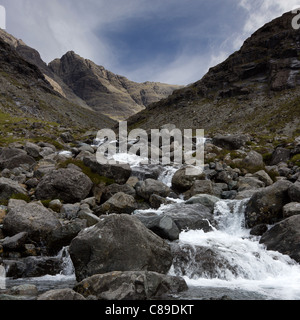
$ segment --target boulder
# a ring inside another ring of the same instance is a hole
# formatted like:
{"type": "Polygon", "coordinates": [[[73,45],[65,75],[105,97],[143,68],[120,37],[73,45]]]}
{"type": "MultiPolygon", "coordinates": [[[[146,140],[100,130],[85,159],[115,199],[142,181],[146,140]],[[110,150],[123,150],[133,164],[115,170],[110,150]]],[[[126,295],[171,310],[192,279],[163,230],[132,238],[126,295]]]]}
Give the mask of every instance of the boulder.
{"type": "Polygon", "coordinates": [[[212,214],[212,210],[199,203],[193,204],[178,203],[172,204],[158,210],[160,211],[157,215],[156,213],[152,214],[146,213],[142,211],[137,211],[134,216],[141,220],[147,225],[152,224],[151,220],[155,220],[158,214],[160,218],[167,216],[173,220],[180,232],[187,229],[191,230],[195,230],[200,229],[208,232],[212,230],[211,225],[215,222],[212,214]]]}
{"type": "Polygon", "coordinates": [[[248,166],[251,167],[263,167],[264,165],[263,156],[259,153],[253,150],[248,153],[243,162],[248,166]]]}
{"type": "Polygon", "coordinates": [[[148,229],[152,231],[159,236],[164,239],[170,240],[171,241],[178,240],[181,231],[178,228],[176,224],[172,218],[166,215],[158,215],[154,213],[148,212],[147,213],[141,214],[142,215],[138,214],[135,215],[148,229]]]}
{"type": "Polygon", "coordinates": [[[121,192],[115,194],[108,200],[97,209],[95,211],[96,215],[99,215],[109,213],[124,213],[131,214],[131,213],[138,208],[135,198],[130,195],[121,192]]]}
{"type": "Polygon", "coordinates": [[[74,141],[75,140],[71,133],[69,132],[65,132],[61,134],[60,137],[63,141],[63,142],[68,143],[70,143],[74,141]]]}
{"type": "Polygon", "coordinates": [[[172,188],[177,191],[180,192],[185,192],[189,190],[193,185],[196,180],[205,180],[205,173],[201,173],[194,175],[187,175],[186,172],[186,168],[180,168],[174,175],[172,179],[172,188]]]}
{"type": "Polygon", "coordinates": [[[75,286],[74,290],[85,297],[96,296],[98,300],[149,300],[158,299],[173,294],[177,294],[188,289],[187,285],[183,278],[174,276],[170,276],[148,271],[132,271],[122,272],[118,271],[99,275],[95,275],[84,280],[75,286]]]}
{"type": "Polygon", "coordinates": [[[85,298],[83,296],[71,289],[67,288],[68,289],[57,289],[48,291],[38,296],[37,300],[42,301],[50,300],[51,301],[66,301],[81,300],[85,300],[85,298]]]}
{"type": "Polygon", "coordinates": [[[230,150],[235,150],[239,149],[244,146],[245,146],[246,142],[249,141],[249,137],[245,135],[239,134],[235,134],[237,135],[226,135],[228,136],[222,135],[218,135],[213,138],[212,143],[217,146],[223,148],[230,150]]]}
{"type": "Polygon", "coordinates": [[[21,200],[10,200],[8,206],[8,211],[4,219],[3,224],[3,230],[5,234],[9,236],[13,236],[19,233],[23,232],[27,232],[28,236],[31,240],[39,243],[45,241],[49,233],[56,228],[60,227],[61,225],[60,221],[55,217],[54,213],[46,208],[39,202],[35,202],[27,203],[21,200]]]}
{"type": "Polygon", "coordinates": [[[273,181],[269,175],[265,170],[261,170],[257,172],[252,175],[257,178],[266,184],[265,185],[265,186],[269,186],[273,184],[273,181]]]}
{"type": "Polygon", "coordinates": [[[20,149],[14,148],[4,148],[1,150],[0,157],[0,170],[6,169],[11,169],[19,167],[23,165],[34,166],[36,162],[31,156],[27,155],[26,151],[20,149]]]}
{"type": "Polygon", "coordinates": [[[22,232],[10,237],[5,238],[5,239],[2,244],[4,251],[17,251],[24,248],[24,246],[28,237],[28,233],[26,232],[22,232]]]}
{"type": "Polygon", "coordinates": [[[185,194],[185,198],[188,199],[193,196],[199,194],[208,194],[212,195],[214,193],[212,181],[208,180],[196,180],[193,184],[192,188],[188,191],[185,194]]]}
{"type": "Polygon", "coordinates": [[[32,284],[25,284],[21,285],[12,287],[9,291],[10,294],[20,296],[37,296],[38,294],[38,290],[36,286],[32,284]]]}
{"type": "Polygon", "coordinates": [[[283,207],[283,217],[286,218],[296,215],[300,215],[300,203],[298,202],[293,202],[288,204],[283,207]]]}
{"type": "Polygon", "coordinates": [[[117,270],[120,271],[154,271],[160,273],[167,273],[171,267],[172,261],[172,257],[169,245],[162,239],[146,228],[136,217],[124,214],[118,215],[113,214],[101,217],[101,221],[92,227],[81,231],[76,238],[72,240],[69,250],[74,265],[77,280],[80,281],[95,274],[101,274],[117,270]]]}
{"type": "Polygon", "coordinates": [[[96,156],[88,156],[90,157],[85,157],[84,156],[83,161],[86,166],[90,168],[96,173],[107,178],[112,179],[118,184],[125,184],[131,175],[132,172],[130,166],[127,164],[118,164],[112,165],[106,164],[104,165],[97,162],[96,156]]]}
{"type": "Polygon", "coordinates": [[[152,194],[155,194],[163,197],[167,197],[170,193],[171,191],[169,187],[163,183],[159,181],[152,179],[146,179],[145,181],[139,182],[137,183],[135,187],[137,195],[141,197],[146,200],[150,200],[149,199],[152,194]]]}
{"type": "Polygon", "coordinates": [[[300,215],[295,215],[284,220],[276,224],[268,231],[261,237],[260,243],[264,244],[268,250],[277,251],[283,254],[289,255],[293,259],[300,264],[300,215]]]}
{"type": "Polygon", "coordinates": [[[59,226],[52,230],[51,231],[47,237],[47,249],[51,254],[55,254],[59,252],[63,247],[69,246],[72,240],[77,236],[80,231],[87,227],[87,223],[85,220],[81,219],[75,219],[71,221],[69,221],[59,226]]]}
{"type": "Polygon", "coordinates": [[[55,170],[45,175],[41,180],[37,187],[35,194],[38,200],[58,199],[66,203],[74,203],[79,202],[84,199],[88,196],[92,188],[93,184],[91,180],[83,173],[76,170],[70,169],[58,169],[60,170],[55,170]]]}
{"type": "Polygon", "coordinates": [[[300,202],[300,180],[298,179],[294,184],[290,186],[289,191],[288,189],[289,196],[292,202],[300,202]]]}
{"type": "Polygon", "coordinates": [[[292,184],[291,182],[285,180],[281,180],[268,187],[262,189],[257,191],[251,198],[248,203],[246,207],[245,213],[246,225],[250,228],[254,227],[255,225],[264,223],[267,224],[273,224],[277,222],[283,218],[283,206],[290,202],[288,191],[292,184]]]}
{"type": "Polygon", "coordinates": [[[290,158],[291,151],[289,149],[281,148],[283,147],[279,147],[273,152],[270,164],[271,166],[279,164],[281,162],[287,162],[290,158]]]}
{"type": "Polygon", "coordinates": [[[4,260],[4,265],[8,271],[7,270],[6,276],[10,278],[10,277],[16,279],[20,278],[24,278],[39,277],[47,275],[56,275],[60,273],[62,266],[62,262],[59,258],[53,257],[28,257],[23,259],[13,260],[4,260]]]}
{"type": "Polygon", "coordinates": [[[152,208],[158,209],[161,205],[165,204],[172,203],[172,201],[170,201],[165,198],[155,194],[152,194],[149,199],[149,203],[152,208]]]}
{"type": "Polygon", "coordinates": [[[191,198],[189,200],[185,201],[185,204],[195,204],[199,203],[208,208],[213,212],[215,205],[219,200],[220,202],[220,198],[214,196],[209,194],[199,194],[195,195],[191,198]]]}
{"type": "Polygon", "coordinates": [[[259,179],[254,177],[239,177],[237,187],[238,185],[238,192],[249,190],[257,189],[265,187],[265,183],[259,179]]]}
{"type": "Polygon", "coordinates": [[[40,155],[41,147],[33,143],[29,142],[27,142],[25,146],[25,148],[24,148],[28,155],[34,158],[36,158],[40,157],[40,155]]]}
{"type": "Polygon", "coordinates": [[[108,200],[114,195],[117,193],[122,192],[131,196],[134,197],[136,196],[136,193],[135,189],[127,184],[122,185],[116,184],[112,184],[106,187],[101,199],[104,202],[108,200]]]}
{"type": "Polygon", "coordinates": [[[12,195],[27,195],[27,192],[25,188],[23,187],[18,183],[17,182],[7,178],[2,178],[4,177],[0,178],[0,199],[5,200],[6,200],[10,199],[12,195]]]}

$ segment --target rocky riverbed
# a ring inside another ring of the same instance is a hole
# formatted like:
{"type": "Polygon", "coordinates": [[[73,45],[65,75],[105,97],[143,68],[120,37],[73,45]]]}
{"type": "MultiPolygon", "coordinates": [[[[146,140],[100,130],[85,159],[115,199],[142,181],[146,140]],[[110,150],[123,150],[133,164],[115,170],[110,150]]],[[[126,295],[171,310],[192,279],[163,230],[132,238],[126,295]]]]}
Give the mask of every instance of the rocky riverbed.
{"type": "Polygon", "coordinates": [[[205,299],[227,297],[233,299],[246,298],[269,299],[278,297],[253,288],[253,293],[237,280],[261,281],[239,261],[245,261],[245,257],[233,258],[232,251],[242,251],[233,244],[243,240],[242,245],[248,248],[255,243],[251,258],[256,258],[250,264],[260,263],[268,268],[275,259],[281,263],[272,275],[276,277],[279,269],[288,274],[290,265],[296,275],[300,275],[299,227],[300,223],[300,171],[299,166],[300,138],[273,140],[262,146],[260,141],[248,135],[218,136],[207,139],[205,146],[205,167],[203,173],[192,176],[185,176],[185,167],[129,164],[102,165],[97,162],[95,154],[97,147],[92,134],[82,140],[75,140],[69,131],[57,138],[64,151],[47,142],[13,143],[0,149],[0,261],[2,273],[0,277],[0,299],[78,300],[91,299],[107,300],[185,298],[205,299]],[[218,252],[216,243],[226,247],[227,254],[218,252]],[[235,292],[225,288],[228,283],[236,282],[235,292]]]}

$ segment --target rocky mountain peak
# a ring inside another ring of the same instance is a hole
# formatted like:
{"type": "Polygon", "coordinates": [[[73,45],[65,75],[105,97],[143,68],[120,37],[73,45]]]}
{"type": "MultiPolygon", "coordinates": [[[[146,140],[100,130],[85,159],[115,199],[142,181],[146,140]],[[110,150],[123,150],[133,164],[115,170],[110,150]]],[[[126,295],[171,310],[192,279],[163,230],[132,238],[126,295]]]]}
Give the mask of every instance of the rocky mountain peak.
{"type": "Polygon", "coordinates": [[[84,100],[91,108],[117,120],[123,120],[142,110],[151,103],[159,101],[160,99],[168,97],[172,92],[180,87],[180,86],[148,82],[142,83],[138,83],[128,80],[126,77],[115,74],[107,70],[102,66],[96,64],[92,61],[81,57],[72,50],[61,57],[61,59],[56,59],[49,64],[49,68],[67,84],[77,96],[84,100]]]}

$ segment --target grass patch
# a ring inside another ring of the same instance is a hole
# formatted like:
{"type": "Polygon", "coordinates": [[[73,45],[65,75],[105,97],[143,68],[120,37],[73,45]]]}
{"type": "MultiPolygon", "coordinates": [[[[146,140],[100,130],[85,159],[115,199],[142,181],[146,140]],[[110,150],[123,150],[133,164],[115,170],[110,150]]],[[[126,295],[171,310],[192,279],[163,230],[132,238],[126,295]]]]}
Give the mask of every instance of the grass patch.
{"type": "Polygon", "coordinates": [[[298,155],[293,156],[291,160],[289,161],[294,165],[300,167],[300,154],[296,154],[298,155]]]}

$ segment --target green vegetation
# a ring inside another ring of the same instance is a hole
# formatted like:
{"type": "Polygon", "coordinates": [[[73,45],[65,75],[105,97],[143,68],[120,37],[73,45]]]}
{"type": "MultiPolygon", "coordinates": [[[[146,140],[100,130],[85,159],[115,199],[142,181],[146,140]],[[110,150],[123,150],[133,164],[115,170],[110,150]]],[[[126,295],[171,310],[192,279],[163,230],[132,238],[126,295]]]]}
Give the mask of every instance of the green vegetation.
{"type": "Polygon", "coordinates": [[[300,167],[300,154],[298,154],[293,157],[292,158],[290,161],[293,165],[300,167]]]}

